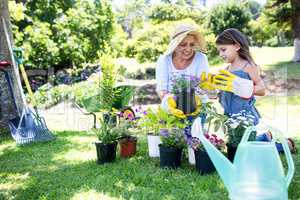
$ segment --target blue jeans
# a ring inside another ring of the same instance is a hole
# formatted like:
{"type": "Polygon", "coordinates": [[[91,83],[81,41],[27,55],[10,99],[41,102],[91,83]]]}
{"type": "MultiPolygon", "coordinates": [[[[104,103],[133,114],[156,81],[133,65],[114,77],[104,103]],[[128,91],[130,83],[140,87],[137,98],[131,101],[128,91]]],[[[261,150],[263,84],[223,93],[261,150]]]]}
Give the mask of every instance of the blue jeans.
{"type": "MultiPolygon", "coordinates": [[[[271,142],[272,140],[268,137],[267,133],[263,133],[263,134],[256,136],[256,141],[258,141],[271,142]]],[[[284,149],[283,151],[283,147],[281,143],[277,143],[277,141],[275,144],[278,152],[281,153],[283,153],[284,149]]]]}

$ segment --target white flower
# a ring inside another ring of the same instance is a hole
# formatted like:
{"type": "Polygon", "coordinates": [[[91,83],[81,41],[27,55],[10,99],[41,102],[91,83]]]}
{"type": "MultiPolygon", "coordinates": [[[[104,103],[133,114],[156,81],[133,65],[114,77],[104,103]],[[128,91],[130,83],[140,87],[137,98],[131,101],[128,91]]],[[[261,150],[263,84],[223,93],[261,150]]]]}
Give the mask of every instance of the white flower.
{"type": "Polygon", "coordinates": [[[250,125],[248,121],[246,121],[245,120],[244,125],[249,126],[250,125]]]}
{"type": "Polygon", "coordinates": [[[239,123],[238,122],[234,122],[229,125],[230,127],[230,128],[234,129],[238,127],[239,123]]]}
{"type": "Polygon", "coordinates": [[[248,119],[246,117],[240,116],[236,118],[241,121],[246,121],[248,119]]]}

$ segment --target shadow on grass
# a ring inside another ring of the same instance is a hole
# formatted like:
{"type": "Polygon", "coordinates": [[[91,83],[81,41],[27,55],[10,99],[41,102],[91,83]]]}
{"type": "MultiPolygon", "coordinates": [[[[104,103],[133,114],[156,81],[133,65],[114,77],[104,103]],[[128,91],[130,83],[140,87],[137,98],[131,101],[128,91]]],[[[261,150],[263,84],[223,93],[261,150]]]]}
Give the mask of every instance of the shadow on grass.
{"type": "MultiPolygon", "coordinates": [[[[266,72],[278,72],[285,73],[285,70],[287,70],[287,78],[292,78],[299,79],[300,77],[300,63],[290,62],[278,62],[278,63],[271,65],[269,65],[267,69],[263,70],[266,72]],[[279,71],[282,70],[284,71],[279,71]]],[[[284,78],[283,76],[282,78],[284,78]]]]}
{"type": "MultiPolygon", "coordinates": [[[[182,169],[172,170],[159,169],[159,159],[152,159],[148,157],[146,141],[144,136],[139,138],[137,155],[129,159],[122,159],[118,157],[115,163],[101,165],[97,165],[95,161],[96,157],[96,153],[94,148],[83,147],[90,142],[85,142],[82,146],[78,147],[78,143],[70,142],[69,137],[75,136],[86,137],[91,137],[83,133],[73,133],[58,134],[58,139],[51,143],[41,144],[37,144],[13,151],[6,152],[1,156],[0,185],[9,182],[12,175],[19,173],[28,174],[26,178],[22,181],[22,185],[11,189],[0,189],[0,199],[30,199],[57,199],[62,200],[73,199],[107,199],[111,198],[130,199],[200,199],[227,199],[227,193],[221,181],[216,174],[205,176],[200,176],[193,168],[189,166],[185,158],[182,169]],[[53,157],[58,154],[64,154],[73,148],[90,153],[95,155],[94,159],[77,162],[53,161],[53,157]]],[[[297,170],[289,191],[291,200],[300,198],[300,175],[297,170]]],[[[296,169],[300,167],[299,152],[294,157],[296,169]]],[[[300,141],[296,140],[298,149],[300,149],[300,141]]]]}

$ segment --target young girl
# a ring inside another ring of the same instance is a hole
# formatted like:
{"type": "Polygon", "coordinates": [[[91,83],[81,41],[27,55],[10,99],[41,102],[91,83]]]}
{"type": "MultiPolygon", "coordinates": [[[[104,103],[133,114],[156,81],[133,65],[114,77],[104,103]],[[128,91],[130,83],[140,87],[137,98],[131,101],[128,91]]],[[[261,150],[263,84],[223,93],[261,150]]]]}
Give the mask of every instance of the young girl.
{"type": "MultiPolygon", "coordinates": [[[[224,110],[225,115],[231,116],[232,114],[236,114],[243,110],[245,110],[255,117],[254,121],[254,125],[258,125],[260,116],[255,106],[255,99],[254,95],[261,96],[265,96],[265,87],[264,82],[260,76],[260,68],[254,61],[249,50],[249,44],[246,36],[236,29],[231,28],[224,31],[217,37],[216,42],[217,48],[220,56],[229,64],[226,70],[220,70],[220,74],[214,76],[213,81],[215,88],[221,90],[219,94],[219,100],[224,110]]],[[[256,137],[256,141],[272,141],[272,134],[270,137],[270,133],[265,133],[256,137]]],[[[288,138],[287,141],[291,152],[296,152],[296,148],[292,139],[288,138]]],[[[277,151],[283,152],[282,144],[276,143],[277,151]]]]}
{"type": "Polygon", "coordinates": [[[248,41],[245,35],[236,29],[231,28],[224,31],[217,37],[216,42],[217,48],[220,56],[229,64],[226,70],[221,70],[221,74],[215,76],[214,81],[216,89],[220,89],[219,100],[224,109],[224,113],[229,116],[233,114],[236,114],[243,110],[249,111],[255,118],[254,123],[256,125],[258,124],[260,116],[255,106],[255,99],[254,95],[261,96],[265,96],[265,86],[260,74],[260,68],[254,61],[250,54],[248,41]]]}

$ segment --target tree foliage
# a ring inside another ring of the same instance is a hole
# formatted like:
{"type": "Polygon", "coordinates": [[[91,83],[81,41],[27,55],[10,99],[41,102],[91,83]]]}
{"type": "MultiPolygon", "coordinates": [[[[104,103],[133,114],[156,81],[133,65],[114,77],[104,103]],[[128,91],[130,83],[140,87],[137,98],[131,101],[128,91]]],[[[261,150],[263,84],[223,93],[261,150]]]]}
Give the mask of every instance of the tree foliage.
{"type": "Polygon", "coordinates": [[[210,13],[209,23],[209,27],[213,32],[216,35],[228,28],[236,28],[244,32],[248,32],[248,22],[250,21],[251,17],[249,11],[244,4],[240,3],[237,1],[230,1],[230,2],[218,5],[213,8],[210,13]]]}
{"type": "Polygon", "coordinates": [[[157,23],[160,23],[164,21],[176,21],[188,18],[192,19],[199,24],[203,22],[205,17],[205,13],[204,10],[196,9],[192,7],[184,6],[175,4],[163,3],[152,6],[149,16],[149,19],[157,23]]]}
{"type": "Polygon", "coordinates": [[[89,62],[93,62],[96,60],[98,51],[102,52],[104,49],[104,44],[109,43],[112,36],[114,19],[114,15],[112,11],[111,6],[107,1],[91,1],[79,0],[75,1],[71,0],[67,0],[51,2],[44,0],[30,0],[25,5],[12,3],[10,7],[10,13],[14,13],[11,16],[14,27],[13,31],[18,45],[23,47],[25,51],[26,61],[25,65],[30,65],[34,68],[47,68],[54,65],[59,66],[80,66],[84,63],[89,62]]]}
{"type": "Polygon", "coordinates": [[[155,62],[159,56],[165,52],[167,48],[170,41],[170,35],[173,31],[176,24],[180,24],[185,23],[192,24],[198,28],[198,30],[204,34],[207,44],[207,52],[210,57],[215,56],[217,52],[215,44],[215,35],[208,30],[207,30],[202,26],[197,25],[196,22],[191,19],[185,19],[183,20],[175,21],[169,22],[171,21],[166,21],[162,23],[156,24],[148,23],[150,24],[145,25],[143,29],[136,33],[132,39],[128,43],[126,50],[125,55],[129,57],[133,57],[137,58],[139,62],[155,62]]]}
{"type": "Polygon", "coordinates": [[[133,33],[134,29],[138,29],[143,27],[143,23],[145,22],[148,10],[147,7],[149,7],[149,2],[145,0],[129,0],[121,7],[117,7],[116,11],[117,15],[116,14],[117,22],[121,25],[125,32],[127,32],[129,38],[131,38],[133,33]]]}

